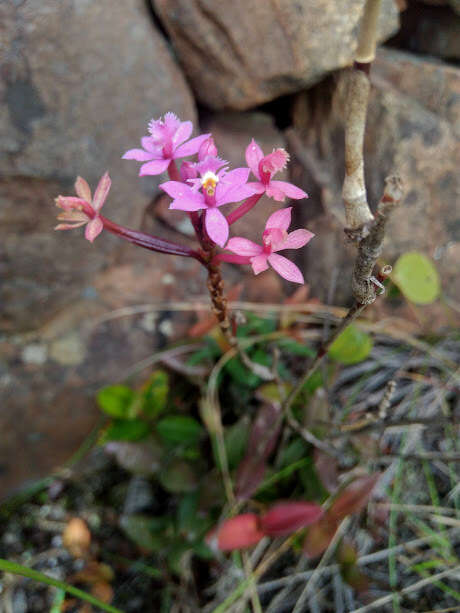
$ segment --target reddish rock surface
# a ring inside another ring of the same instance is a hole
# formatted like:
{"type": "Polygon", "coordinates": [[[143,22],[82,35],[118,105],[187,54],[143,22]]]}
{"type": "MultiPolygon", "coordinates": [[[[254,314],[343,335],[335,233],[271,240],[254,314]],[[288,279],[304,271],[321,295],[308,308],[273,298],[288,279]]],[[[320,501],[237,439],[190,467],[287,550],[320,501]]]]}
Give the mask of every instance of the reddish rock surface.
{"type": "MultiPolygon", "coordinates": [[[[230,2],[216,2],[212,0],[152,0],[156,12],[170,35],[175,49],[199,101],[214,109],[247,109],[287,93],[298,91],[318,81],[328,73],[351,63],[356,45],[356,28],[362,14],[364,0],[287,0],[281,3],[275,0],[234,0],[230,2]]],[[[380,29],[380,39],[386,38],[396,31],[398,26],[398,11],[393,0],[384,0],[380,29]]]]}

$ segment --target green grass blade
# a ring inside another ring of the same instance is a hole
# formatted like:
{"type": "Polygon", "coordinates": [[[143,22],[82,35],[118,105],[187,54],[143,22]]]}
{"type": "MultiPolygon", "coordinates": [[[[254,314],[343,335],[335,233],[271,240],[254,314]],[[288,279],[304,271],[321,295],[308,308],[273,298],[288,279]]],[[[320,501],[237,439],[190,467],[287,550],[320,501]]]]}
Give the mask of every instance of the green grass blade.
{"type": "Polygon", "coordinates": [[[75,587],[48,576],[42,573],[16,563],[0,558],[0,571],[18,575],[40,582],[65,591],[65,592],[89,603],[100,609],[109,613],[123,613],[121,610],[103,602],[91,595],[75,587]]]}

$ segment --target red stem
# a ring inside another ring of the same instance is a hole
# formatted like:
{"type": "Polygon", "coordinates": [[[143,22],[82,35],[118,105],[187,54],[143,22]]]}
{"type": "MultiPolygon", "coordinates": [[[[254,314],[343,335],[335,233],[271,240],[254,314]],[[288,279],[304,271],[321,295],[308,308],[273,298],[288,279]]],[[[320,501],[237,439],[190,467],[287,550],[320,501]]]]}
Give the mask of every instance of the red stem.
{"type": "Polygon", "coordinates": [[[243,256],[235,254],[225,253],[219,253],[213,258],[212,263],[223,262],[239,264],[250,264],[250,256],[243,256]]]}
{"type": "Polygon", "coordinates": [[[101,215],[100,218],[106,230],[132,243],[149,250],[172,255],[176,255],[186,257],[192,257],[196,259],[201,263],[204,264],[203,258],[200,253],[186,246],[180,245],[149,234],[127,228],[119,225],[106,218],[101,215]]]}
{"type": "Polygon", "coordinates": [[[233,224],[235,222],[243,216],[253,208],[257,203],[260,199],[263,194],[255,194],[251,196],[243,203],[237,208],[233,211],[227,216],[227,221],[229,225],[233,224]]]}

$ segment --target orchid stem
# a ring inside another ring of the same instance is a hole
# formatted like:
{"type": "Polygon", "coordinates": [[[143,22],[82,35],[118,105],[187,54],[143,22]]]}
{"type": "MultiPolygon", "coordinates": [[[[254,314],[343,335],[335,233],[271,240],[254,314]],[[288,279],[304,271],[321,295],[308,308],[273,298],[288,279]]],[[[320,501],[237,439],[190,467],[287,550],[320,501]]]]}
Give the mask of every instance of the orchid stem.
{"type": "Polygon", "coordinates": [[[100,218],[106,230],[136,245],[152,251],[174,255],[194,258],[204,265],[204,261],[202,255],[197,251],[186,246],[177,244],[173,242],[145,233],[127,228],[119,225],[106,218],[101,215],[100,218]]]}
{"type": "Polygon", "coordinates": [[[247,200],[238,207],[227,216],[227,221],[229,225],[231,225],[243,216],[253,208],[261,198],[262,194],[255,194],[250,196],[247,200]]]}

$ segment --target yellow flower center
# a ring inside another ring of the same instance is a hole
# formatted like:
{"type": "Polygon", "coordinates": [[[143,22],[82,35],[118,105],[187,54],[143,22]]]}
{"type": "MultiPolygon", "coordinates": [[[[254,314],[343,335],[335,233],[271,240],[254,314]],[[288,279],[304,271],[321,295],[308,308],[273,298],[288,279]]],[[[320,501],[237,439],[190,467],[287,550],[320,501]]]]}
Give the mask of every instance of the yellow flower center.
{"type": "Polygon", "coordinates": [[[201,184],[203,189],[207,194],[209,196],[214,196],[215,194],[216,186],[219,180],[217,175],[211,171],[206,171],[201,180],[201,184]]]}

